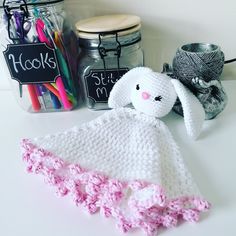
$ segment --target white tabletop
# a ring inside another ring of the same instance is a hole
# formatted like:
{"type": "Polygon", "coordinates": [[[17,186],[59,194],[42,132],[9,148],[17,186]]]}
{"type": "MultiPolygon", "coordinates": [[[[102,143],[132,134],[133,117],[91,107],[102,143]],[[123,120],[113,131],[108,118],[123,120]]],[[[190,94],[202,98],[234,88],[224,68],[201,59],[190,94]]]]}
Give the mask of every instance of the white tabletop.
{"type": "MultiPolygon", "coordinates": [[[[0,235],[5,236],[90,236],[94,235],[113,236],[123,235],[115,227],[115,222],[111,219],[104,219],[98,214],[91,216],[82,211],[71,203],[68,198],[57,198],[50,187],[44,184],[43,179],[35,175],[27,174],[20,155],[19,144],[21,138],[39,136],[63,130],[93,119],[103,112],[91,112],[84,108],[70,112],[39,114],[30,114],[23,111],[19,108],[10,91],[0,91],[0,145],[1,149],[0,162],[0,235]]],[[[212,121],[205,121],[203,132],[198,141],[192,141],[187,136],[182,118],[173,113],[169,114],[164,120],[169,127],[181,149],[184,158],[198,185],[206,199],[210,201],[213,206],[210,212],[202,216],[201,221],[197,224],[185,223],[174,229],[162,231],[161,235],[173,236],[177,235],[186,236],[213,235],[218,236],[222,235],[231,236],[236,235],[236,186],[235,182],[236,176],[236,81],[226,81],[224,85],[229,97],[229,102],[225,111],[212,121]]],[[[142,236],[142,232],[138,231],[127,235],[142,236]]]]}

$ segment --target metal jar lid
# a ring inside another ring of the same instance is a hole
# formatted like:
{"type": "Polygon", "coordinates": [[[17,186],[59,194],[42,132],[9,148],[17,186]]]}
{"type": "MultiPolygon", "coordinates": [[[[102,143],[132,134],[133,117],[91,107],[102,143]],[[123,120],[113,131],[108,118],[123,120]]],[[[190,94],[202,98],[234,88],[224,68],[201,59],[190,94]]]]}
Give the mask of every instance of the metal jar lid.
{"type": "Polygon", "coordinates": [[[97,39],[100,33],[105,33],[106,37],[112,37],[112,35],[109,35],[109,32],[116,33],[120,36],[130,34],[139,30],[140,30],[141,26],[141,21],[140,17],[134,15],[129,15],[119,14],[115,15],[109,15],[94,17],[82,20],[76,23],[77,34],[79,38],[90,39],[97,39]]]}

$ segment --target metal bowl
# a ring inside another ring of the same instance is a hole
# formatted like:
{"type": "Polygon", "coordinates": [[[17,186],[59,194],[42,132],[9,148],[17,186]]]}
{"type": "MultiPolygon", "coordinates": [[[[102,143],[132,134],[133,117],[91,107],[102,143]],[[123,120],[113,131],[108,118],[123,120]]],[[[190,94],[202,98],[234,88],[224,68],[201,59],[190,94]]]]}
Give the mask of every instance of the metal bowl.
{"type": "Polygon", "coordinates": [[[187,44],[182,46],[181,49],[182,50],[189,53],[210,53],[215,51],[219,51],[220,49],[220,47],[216,45],[207,43],[190,43],[192,44],[187,44]]]}

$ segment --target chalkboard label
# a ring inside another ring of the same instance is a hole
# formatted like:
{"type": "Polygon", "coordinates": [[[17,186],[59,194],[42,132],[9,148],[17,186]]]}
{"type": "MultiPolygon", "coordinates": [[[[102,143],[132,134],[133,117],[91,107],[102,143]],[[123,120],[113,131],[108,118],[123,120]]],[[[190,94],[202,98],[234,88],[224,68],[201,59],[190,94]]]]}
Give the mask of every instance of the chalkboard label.
{"type": "Polygon", "coordinates": [[[6,51],[3,52],[11,75],[12,79],[17,80],[21,84],[47,83],[55,82],[58,76],[60,76],[60,72],[57,59],[56,54],[54,49],[50,48],[44,43],[36,43],[34,44],[12,44],[8,45],[6,51]]]}
{"type": "Polygon", "coordinates": [[[107,69],[105,74],[104,69],[98,69],[90,70],[88,75],[85,76],[85,81],[87,93],[87,96],[95,101],[95,102],[100,103],[106,103],[108,100],[109,95],[114,85],[120,78],[122,76],[130,69],[126,68],[121,68],[118,73],[118,69],[107,69]]]}

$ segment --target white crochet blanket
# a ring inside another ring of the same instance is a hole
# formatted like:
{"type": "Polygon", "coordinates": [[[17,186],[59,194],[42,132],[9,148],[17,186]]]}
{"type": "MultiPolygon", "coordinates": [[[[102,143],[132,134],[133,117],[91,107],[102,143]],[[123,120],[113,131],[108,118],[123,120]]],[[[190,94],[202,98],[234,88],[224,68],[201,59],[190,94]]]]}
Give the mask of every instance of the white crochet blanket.
{"type": "Polygon", "coordinates": [[[99,210],[107,217],[112,216],[118,220],[119,227],[125,232],[133,228],[142,228],[148,235],[152,235],[161,227],[175,227],[179,218],[189,221],[198,221],[199,213],[209,208],[209,203],[202,198],[196,185],[186,167],[181,156],[180,151],[166,125],[158,119],[151,117],[129,108],[119,108],[108,112],[93,121],[60,133],[30,140],[22,140],[23,157],[28,166],[28,171],[44,175],[47,181],[56,187],[58,193],[62,195],[70,195],[76,203],[84,206],[91,214],[99,210]]]}

